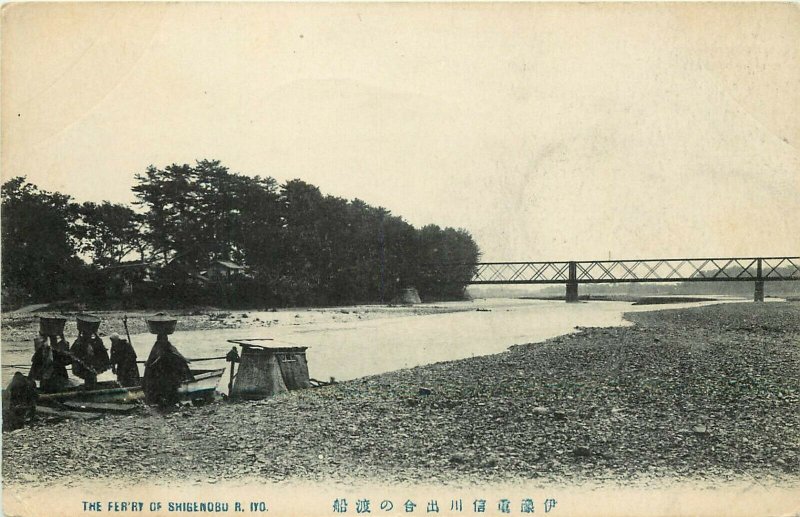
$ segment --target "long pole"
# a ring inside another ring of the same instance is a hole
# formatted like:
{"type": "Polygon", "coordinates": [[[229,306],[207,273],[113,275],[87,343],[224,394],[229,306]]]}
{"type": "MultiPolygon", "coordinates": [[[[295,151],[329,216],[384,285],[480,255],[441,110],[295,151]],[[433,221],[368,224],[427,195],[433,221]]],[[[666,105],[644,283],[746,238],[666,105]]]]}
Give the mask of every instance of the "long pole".
{"type": "Polygon", "coordinates": [[[125,329],[128,342],[131,346],[133,346],[128,327],[127,322],[127,315],[126,313],[123,317],[123,324],[125,329]]]}
{"type": "MultiPolygon", "coordinates": [[[[188,363],[189,362],[200,362],[204,361],[217,360],[225,359],[228,357],[224,356],[214,356],[216,357],[196,358],[187,358],[188,363]]],[[[146,364],[147,360],[137,360],[136,362],[139,364],[146,364]]]]}
{"type": "MultiPolygon", "coordinates": [[[[132,349],[133,346],[128,327],[127,322],[128,319],[127,314],[124,314],[123,319],[123,325],[125,329],[126,335],[128,342],[132,349]]],[[[136,368],[138,374],[138,365],[136,368]]],[[[135,361],[138,363],[141,361],[135,361]]]]}

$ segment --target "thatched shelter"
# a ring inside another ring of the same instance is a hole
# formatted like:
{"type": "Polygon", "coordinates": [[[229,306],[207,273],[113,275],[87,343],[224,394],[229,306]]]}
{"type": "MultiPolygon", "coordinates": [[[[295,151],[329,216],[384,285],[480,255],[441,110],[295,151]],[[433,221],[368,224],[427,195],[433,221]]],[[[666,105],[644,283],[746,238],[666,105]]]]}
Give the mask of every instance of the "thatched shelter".
{"type": "Polygon", "coordinates": [[[257,399],[279,394],[291,390],[302,389],[311,387],[306,356],[306,347],[265,347],[240,343],[242,350],[240,365],[236,374],[231,394],[232,398],[257,399]]]}

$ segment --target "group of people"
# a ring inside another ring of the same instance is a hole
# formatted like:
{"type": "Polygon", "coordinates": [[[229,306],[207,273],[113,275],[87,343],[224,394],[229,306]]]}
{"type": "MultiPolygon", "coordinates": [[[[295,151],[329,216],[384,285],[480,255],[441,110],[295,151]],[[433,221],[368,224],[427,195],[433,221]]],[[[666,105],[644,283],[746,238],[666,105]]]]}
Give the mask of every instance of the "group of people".
{"type": "Polygon", "coordinates": [[[79,330],[79,335],[70,347],[63,335],[46,335],[42,334],[34,339],[34,353],[29,378],[40,381],[40,390],[49,393],[61,391],[71,386],[66,366],[71,366],[73,375],[84,380],[84,386],[89,390],[97,385],[97,376],[110,369],[116,374],[118,383],[125,387],[138,386],[140,382],[136,352],[128,341],[115,334],[110,335],[111,347],[111,355],[96,331],[79,330]]]}
{"type": "Polygon", "coordinates": [[[66,366],[71,366],[73,375],[84,380],[85,389],[96,388],[98,375],[110,369],[116,376],[118,384],[123,387],[142,386],[146,403],[164,406],[176,403],[179,398],[178,389],[183,381],[193,378],[186,359],[169,341],[166,333],[159,334],[145,364],[144,377],[140,377],[136,353],[130,342],[115,333],[110,336],[111,348],[110,354],[98,334],[99,320],[89,321],[78,318],[79,335],[70,348],[63,334],[63,324],[61,334],[47,334],[45,329],[34,340],[34,352],[29,379],[39,381],[40,391],[47,393],[59,392],[71,386],[66,366]]]}
{"type": "Polygon", "coordinates": [[[157,338],[145,364],[144,377],[140,377],[136,353],[130,342],[115,333],[109,336],[111,346],[110,355],[98,333],[100,319],[92,316],[78,316],[78,337],[70,347],[64,336],[65,318],[42,318],[40,322],[40,334],[34,340],[34,351],[28,376],[16,372],[3,394],[3,429],[14,429],[23,425],[34,416],[39,393],[59,393],[72,387],[67,368],[71,366],[72,372],[76,377],[83,379],[85,390],[97,389],[97,376],[110,369],[115,375],[119,386],[128,388],[142,386],[146,403],[163,407],[172,406],[180,400],[179,388],[183,381],[194,379],[187,360],[169,341],[167,336],[172,331],[157,325],[150,329],[165,329],[156,331],[157,338]]]}

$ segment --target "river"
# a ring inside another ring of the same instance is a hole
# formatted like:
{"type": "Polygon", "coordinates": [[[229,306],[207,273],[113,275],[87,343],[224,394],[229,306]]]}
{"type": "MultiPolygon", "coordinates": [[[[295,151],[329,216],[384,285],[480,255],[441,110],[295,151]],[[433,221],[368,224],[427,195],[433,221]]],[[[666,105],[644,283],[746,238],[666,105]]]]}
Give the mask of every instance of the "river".
{"type": "MultiPolygon", "coordinates": [[[[511,345],[538,342],[574,331],[576,327],[607,327],[630,324],[622,318],[625,312],[661,310],[705,305],[719,302],[701,302],[660,305],[633,305],[628,302],[597,302],[569,304],[559,301],[549,301],[494,298],[462,302],[436,303],[438,307],[452,308],[456,312],[422,315],[386,315],[363,320],[340,322],[320,317],[313,311],[297,312],[297,323],[288,318],[271,328],[221,329],[177,332],[169,339],[187,358],[198,358],[224,355],[233,346],[227,339],[272,338],[276,346],[306,346],[310,377],[322,380],[346,380],[421,365],[503,352],[511,345]]],[[[2,344],[2,364],[29,364],[32,353],[32,342],[11,342],[2,344]]],[[[154,341],[154,335],[136,334],[131,338],[140,359],[145,359],[154,341]]],[[[195,362],[194,368],[225,367],[225,360],[195,362]]],[[[248,312],[250,318],[270,319],[274,313],[248,312]]],[[[15,369],[3,366],[3,385],[15,369]]],[[[110,371],[100,375],[100,380],[110,380],[114,378],[110,371]]],[[[226,391],[225,380],[219,388],[226,391]]],[[[724,301],[746,301],[738,298],[724,301]]]]}

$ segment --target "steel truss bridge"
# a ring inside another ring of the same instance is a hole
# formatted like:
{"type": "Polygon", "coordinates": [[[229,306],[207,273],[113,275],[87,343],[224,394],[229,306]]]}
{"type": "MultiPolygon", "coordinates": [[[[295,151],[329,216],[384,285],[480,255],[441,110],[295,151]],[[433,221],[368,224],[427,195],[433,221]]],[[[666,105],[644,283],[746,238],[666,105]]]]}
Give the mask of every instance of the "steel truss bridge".
{"type": "Polygon", "coordinates": [[[470,264],[452,264],[443,266],[449,268],[464,268],[465,275],[472,271],[472,277],[469,283],[474,285],[533,284],[566,284],[566,301],[571,302],[578,300],[578,284],[583,283],[671,282],[746,281],[755,282],[755,301],[764,301],[764,281],[775,281],[800,280],[800,257],[763,257],[733,258],[714,258],[575,261],[547,262],[485,262],[470,264]]]}

